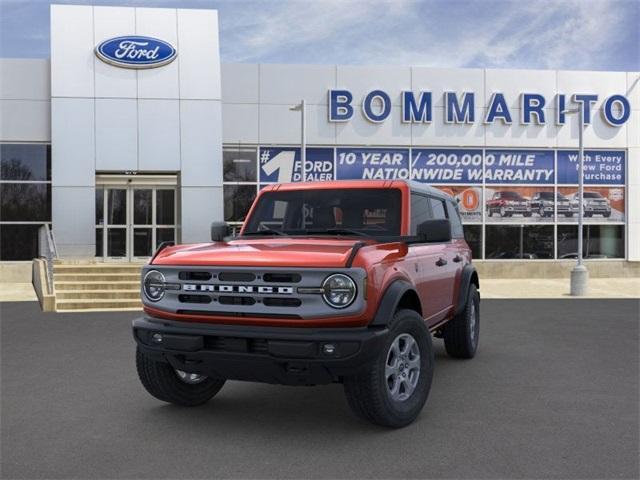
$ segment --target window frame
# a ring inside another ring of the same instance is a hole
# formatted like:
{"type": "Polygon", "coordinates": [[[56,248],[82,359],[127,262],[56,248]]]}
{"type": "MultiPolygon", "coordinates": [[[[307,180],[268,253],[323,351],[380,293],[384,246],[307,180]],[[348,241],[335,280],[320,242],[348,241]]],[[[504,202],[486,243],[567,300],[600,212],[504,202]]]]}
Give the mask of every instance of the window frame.
{"type": "MultiPolygon", "coordinates": [[[[4,179],[0,178],[0,184],[4,185],[9,184],[21,184],[48,185],[51,193],[49,208],[44,220],[6,220],[0,216],[0,229],[6,226],[42,226],[47,225],[50,229],[52,228],[53,194],[51,175],[52,169],[52,153],[51,142],[32,142],[10,141],[2,141],[0,144],[0,151],[2,146],[8,145],[15,146],[21,145],[34,146],[43,146],[45,150],[45,158],[46,164],[45,168],[47,177],[45,180],[18,180],[4,179]]],[[[33,260],[18,260],[0,257],[0,262],[29,262],[33,260]]],[[[36,252],[36,257],[32,258],[37,258],[39,252],[36,252]]]]}

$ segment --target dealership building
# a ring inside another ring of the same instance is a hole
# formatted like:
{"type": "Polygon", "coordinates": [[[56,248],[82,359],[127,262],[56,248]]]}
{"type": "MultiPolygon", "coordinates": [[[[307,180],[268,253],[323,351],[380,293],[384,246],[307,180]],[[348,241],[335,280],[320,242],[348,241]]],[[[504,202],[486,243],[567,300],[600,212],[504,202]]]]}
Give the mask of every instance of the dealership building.
{"type": "Polygon", "coordinates": [[[148,258],[162,241],[207,242],[210,222],[222,220],[239,226],[259,189],[270,183],[351,179],[408,179],[436,186],[458,197],[466,235],[477,260],[555,261],[575,258],[577,250],[579,114],[583,110],[585,155],[584,248],[588,259],[640,260],[640,73],[535,70],[462,69],[407,66],[288,65],[220,63],[217,11],[205,10],[53,5],[51,9],[51,59],[1,59],[0,108],[0,262],[28,261],[41,252],[42,225],[51,227],[59,258],[130,262],[148,258]],[[304,141],[306,162],[302,163],[301,146],[304,141]]]}

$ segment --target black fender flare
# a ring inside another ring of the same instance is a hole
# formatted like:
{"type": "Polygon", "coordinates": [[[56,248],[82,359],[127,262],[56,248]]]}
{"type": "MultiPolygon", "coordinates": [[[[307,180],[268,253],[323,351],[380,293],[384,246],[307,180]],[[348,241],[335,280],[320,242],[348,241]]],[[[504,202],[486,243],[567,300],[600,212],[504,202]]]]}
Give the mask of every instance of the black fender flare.
{"type": "Polygon", "coordinates": [[[460,283],[458,299],[456,306],[455,315],[459,315],[463,311],[466,305],[470,284],[475,283],[479,289],[479,280],[477,272],[474,266],[468,263],[463,269],[461,276],[460,283]],[[475,276],[475,282],[473,280],[475,276]]]}
{"type": "Polygon", "coordinates": [[[378,305],[377,311],[369,326],[385,326],[389,324],[393,318],[393,316],[396,311],[402,297],[407,291],[416,291],[412,284],[405,280],[397,279],[390,284],[385,291],[378,305]]]}

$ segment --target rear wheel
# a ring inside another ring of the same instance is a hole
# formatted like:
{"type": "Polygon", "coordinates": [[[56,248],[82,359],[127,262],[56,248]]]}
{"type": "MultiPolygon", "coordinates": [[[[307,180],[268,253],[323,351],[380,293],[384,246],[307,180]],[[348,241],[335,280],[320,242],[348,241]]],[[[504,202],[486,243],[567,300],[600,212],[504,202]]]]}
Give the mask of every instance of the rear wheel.
{"type": "Polygon", "coordinates": [[[136,366],[141,383],[150,394],[160,400],[183,406],[196,406],[208,402],[213,396],[217,394],[224,384],[226,380],[213,379],[203,375],[176,370],[167,363],[155,361],[137,349],[136,354],[136,366]]]}
{"type": "Polygon", "coordinates": [[[480,318],[479,311],[479,302],[480,298],[476,286],[472,283],[469,288],[467,300],[464,310],[452,320],[447,323],[443,330],[443,336],[446,350],[449,355],[456,358],[473,358],[477,349],[479,337],[480,318]]]}
{"type": "Polygon", "coordinates": [[[344,388],[349,405],[357,415],[379,425],[396,428],[405,426],[413,422],[422,409],[428,396],[433,375],[434,356],[432,347],[431,336],[421,315],[412,310],[400,310],[395,314],[387,341],[379,353],[360,374],[344,378],[344,388]]]}

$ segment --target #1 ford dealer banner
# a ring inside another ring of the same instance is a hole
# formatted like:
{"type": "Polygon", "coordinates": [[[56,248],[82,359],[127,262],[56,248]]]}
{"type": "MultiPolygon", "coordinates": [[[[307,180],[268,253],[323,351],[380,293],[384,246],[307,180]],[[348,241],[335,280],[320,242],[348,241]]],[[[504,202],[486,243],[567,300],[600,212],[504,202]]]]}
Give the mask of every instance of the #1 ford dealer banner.
{"type": "MultiPolygon", "coordinates": [[[[437,185],[481,185],[483,181],[487,185],[544,185],[563,184],[574,185],[578,183],[578,152],[565,150],[543,150],[416,148],[323,148],[309,147],[307,151],[307,160],[305,172],[307,181],[317,181],[354,179],[377,180],[409,179],[423,183],[437,185]]],[[[300,160],[300,147],[261,147],[260,152],[260,171],[259,182],[264,183],[302,181],[302,168],[300,160]]],[[[625,185],[626,152],[622,150],[586,150],[585,155],[585,185],[625,185]]]]}
{"type": "MultiPolygon", "coordinates": [[[[259,182],[264,183],[274,182],[281,183],[298,182],[302,180],[301,149],[293,147],[289,148],[281,147],[261,147],[260,151],[259,160],[260,167],[259,172],[259,182]]],[[[329,181],[335,178],[334,171],[333,148],[306,148],[305,181],[329,181]]]]}

